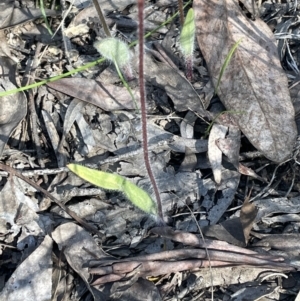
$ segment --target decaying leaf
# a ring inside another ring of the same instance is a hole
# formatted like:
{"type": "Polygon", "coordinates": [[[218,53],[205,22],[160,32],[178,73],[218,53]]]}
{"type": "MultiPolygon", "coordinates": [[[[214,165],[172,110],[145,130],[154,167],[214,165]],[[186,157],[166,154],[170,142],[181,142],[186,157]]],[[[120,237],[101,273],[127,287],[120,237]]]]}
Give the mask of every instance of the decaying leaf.
{"type": "Polygon", "coordinates": [[[217,139],[215,143],[222,152],[223,154],[227,156],[228,160],[238,169],[239,165],[239,158],[240,144],[241,140],[240,138],[241,134],[239,128],[234,126],[230,126],[229,129],[229,135],[225,138],[221,138],[217,139]]]}
{"type": "Polygon", "coordinates": [[[212,128],[209,136],[208,147],[208,154],[209,162],[210,162],[214,177],[216,183],[219,184],[221,183],[222,157],[222,152],[217,145],[216,142],[219,139],[225,138],[226,133],[228,129],[228,127],[218,124],[214,124],[212,128]]]}
{"type": "Polygon", "coordinates": [[[51,300],[52,276],[52,262],[51,258],[52,248],[52,241],[51,237],[47,235],[37,249],[27,258],[21,263],[5,285],[5,286],[0,294],[0,300],[14,301],[17,300],[51,300]]]}
{"type": "MultiPolygon", "coordinates": [[[[17,92],[16,94],[1,97],[0,108],[0,155],[1,157],[4,147],[12,133],[21,121],[26,115],[27,111],[27,101],[24,92],[17,92]]],[[[9,90],[16,89],[15,73],[16,64],[10,58],[6,57],[0,57],[0,63],[2,67],[1,74],[2,78],[0,80],[0,92],[9,90]]]]}
{"type": "Polygon", "coordinates": [[[246,198],[241,209],[240,218],[241,223],[243,228],[243,231],[245,239],[246,245],[248,242],[250,237],[250,233],[252,229],[253,225],[254,222],[257,215],[257,212],[258,210],[253,203],[249,203],[249,198],[246,198]]]}
{"type": "Polygon", "coordinates": [[[217,197],[217,201],[215,205],[210,209],[207,218],[211,225],[216,224],[231,204],[237,190],[240,179],[240,175],[237,171],[227,169],[223,169],[221,175],[222,181],[218,188],[217,197]]]}
{"type": "Polygon", "coordinates": [[[67,223],[62,225],[58,226],[52,234],[53,239],[57,244],[60,250],[63,250],[64,255],[70,265],[80,276],[92,294],[95,300],[103,298],[102,294],[91,287],[88,280],[89,276],[88,269],[84,264],[90,260],[94,259],[95,257],[102,258],[103,254],[100,249],[95,242],[91,237],[88,232],[73,223],[67,223]]]}
{"type": "MultiPolygon", "coordinates": [[[[119,87],[115,85],[107,84],[105,86],[98,81],[90,79],[80,78],[65,78],[54,82],[46,84],[50,87],[54,89],[87,102],[91,103],[107,111],[117,110],[122,109],[134,109],[134,103],[130,95],[125,87],[119,87]]],[[[134,97],[139,100],[139,93],[133,90],[134,97]]]]}
{"type": "MultiPolygon", "coordinates": [[[[22,23],[28,22],[38,18],[42,17],[42,13],[40,8],[25,8],[27,7],[19,8],[14,8],[14,0],[9,0],[5,1],[1,1],[0,5],[1,13],[2,13],[0,19],[0,27],[1,29],[13,27],[22,23]]],[[[45,8],[45,12],[47,16],[54,16],[58,15],[58,12],[54,10],[46,9],[45,8]]]]}
{"type": "Polygon", "coordinates": [[[297,133],[294,118],[294,111],[289,94],[287,78],[281,67],[274,38],[272,32],[264,22],[258,19],[254,22],[246,18],[242,13],[237,0],[194,0],[195,17],[197,29],[197,38],[199,45],[207,64],[210,75],[215,87],[223,63],[231,48],[238,40],[242,39],[223,75],[218,92],[220,98],[227,110],[243,111],[243,115],[233,115],[240,128],[254,146],[268,158],[276,162],[280,162],[284,160],[291,154],[297,133]]]}
{"type": "Polygon", "coordinates": [[[159,62],[153,60],[147,51],[145,54],[145,64],[147,67],[145,71],[146,72],[145,76],[147,81],[156,86],[160,87],[165,90],[168,96],[173,100],[174,106],[177,111],[184,111],[189,110],[198,112],[202,114],[202,116],[207,116],[206,112],[203,108],[203,105],[199,96],[193,87],[190,83],[185,77],[180,75],[178,71],[167,64],[159,62]]]}
{"type": "Polygon", "coordinates": [[[203,233],[205,236],[218,239],[240,247],[244,247],[246,246],[245,241],[245,239],[241,222],[239,218],[233,218],[225,221],[219,224],[211,225],[207,226],[202,229],[203,233]]]}

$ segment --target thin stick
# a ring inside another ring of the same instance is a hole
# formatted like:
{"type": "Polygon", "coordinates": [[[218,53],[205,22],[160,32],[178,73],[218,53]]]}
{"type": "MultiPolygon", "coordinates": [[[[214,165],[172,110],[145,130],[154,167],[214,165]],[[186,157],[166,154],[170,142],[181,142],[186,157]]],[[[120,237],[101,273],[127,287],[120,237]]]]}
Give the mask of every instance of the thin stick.
{"type": "Polygon", "coordinates": [[[24,176],[11,167],[0,163],[0,169],[5,171],[12,175],[17,177],[24,181],[36,189],[36,190],[41,192],[55,203],[61,208],[75,220],[85,228],[89,231],[91,231],[99,236],[99,238],[103,238],[103,234],[98,231],[95,227],[87,223],[74,212],[63,204],[58,200],[51,194],[46,190],[41,187],[37,184],[24,176]]]}
{"type": "Polygon", "coordinates": [[[178,7],[180,18],[180,24],[182,28],[184,24],[184,15],[183,6],[183,2],[182,0],[178,0],[178,7]]]}
{"type": "Polygon", "coordinates": [[[104,31],[107,36],[107,37],[111,37],[111,34],[109,28],[107,24],[101,8],[97,0],[93,0],[93,3],[96,9],[100,20],[103,27],[104,31]]]}
{"type": "Polygon", "coordinates": [[[148,142],[147,125],[146,102],[145,80],[144,77],[144,17],[144,0],[138,0],[138,15],[139,29],[138,34],[139,46],[138,44],[139,52],[139,85],[140,93],[141,111],[142,133],[142,143],[144,160],[147,172],[153,188],[156,199],[158,210],[158,214],[163,223],[163,214],[161,200],[160,195],[154,175],[152,171],[149,157],[148,142]]]}

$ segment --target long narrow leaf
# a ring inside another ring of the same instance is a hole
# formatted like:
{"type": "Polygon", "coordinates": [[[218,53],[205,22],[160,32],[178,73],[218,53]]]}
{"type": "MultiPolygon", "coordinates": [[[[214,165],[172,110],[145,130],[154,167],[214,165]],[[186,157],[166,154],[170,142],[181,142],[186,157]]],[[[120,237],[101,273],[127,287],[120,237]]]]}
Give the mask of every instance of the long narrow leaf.
{"type": "Polygon", "coordinates": [[[230,50],[222,66],[218,79],[217,85],[215,89],[215,94],[217,94],[220,82],[224,72],[230,61],[234,53],[242,40],[242,38],[236,42],[230,50]]]}
{"type": "Polygon", "coordinates": [[[157,215],[157,208],[155,202],[151,198],[148,193],[122,176],[88,168],[84,166],[75,164],[68,164],[67,166],[73,173],[92,184],[104,189],[117,191],[123,193],[128,199],[134,205],[143,211],[149,214],[157,215]]]}

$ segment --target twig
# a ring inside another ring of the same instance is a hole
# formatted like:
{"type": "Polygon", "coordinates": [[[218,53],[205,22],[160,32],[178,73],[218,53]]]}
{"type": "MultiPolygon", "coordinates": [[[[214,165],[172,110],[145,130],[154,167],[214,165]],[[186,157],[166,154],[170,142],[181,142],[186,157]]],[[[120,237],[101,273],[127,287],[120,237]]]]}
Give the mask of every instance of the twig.
{"type": "Polygon", "coordinates": [[[33,187],[38,191],[42,192],[44,195],[50,199],[66,212],[69,215],[80,224],[89,231],[90,231],[98,235],[100,239],[103,238],[103,234],[98,231],[99,230],[87,223],[74,212],[63,204],[58,200],[51,194],[46,190],[41,187],[31,180],[21,174],[14,169],[8,166],[1,163],[0,164],[0,169],[5,171],[11,175],[15,176],[19,178],[27,183],[33,187]]]}
{"type": "Polygon", "coordinates": [[[104,31],[107,36],[107,37],[111,37],[111,34],[109,28],[107,24],[101,8],[99,5],[98,1],[97,0],[93,0],[94,5],[96,9],[100,20],[103,27],[104,31]]]}
{"type": "Polygon", "coordinates": [[[184,24],[184,15],[183,6],[183,2],[182,0],[178,0],[178,7],[180,18],[180,24],[182,28],[184,24]]]}

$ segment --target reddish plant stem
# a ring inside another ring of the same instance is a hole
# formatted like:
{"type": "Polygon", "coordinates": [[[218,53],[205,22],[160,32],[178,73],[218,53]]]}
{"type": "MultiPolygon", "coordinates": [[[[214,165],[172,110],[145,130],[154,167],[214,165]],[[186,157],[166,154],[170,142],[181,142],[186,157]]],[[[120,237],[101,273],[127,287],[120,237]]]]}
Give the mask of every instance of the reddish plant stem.
{"type": "Polygon", "coordinates": [[[184,17],[183,4],[183,0],[178,0],[178,7],[180,19],[180,24],[182,28],[184,24],[184,17]]]}
{"type": "Polygon", "coordinates": [[[154,175],[152,171],[149,157],[148,142],[147,124],[146,103],[145,78],[144,80],[144,0],[138,0],[138,22],[139,26],[138,35],[139,46],[138,44],[139,52],[139,84],[140,94],[141,112],[142,134],[142,143],[144,160],[147,172],[155,194],[157,205],[158,210],[158,214],[163,223],[163,218],[162,205],[160,195],[156,181],[154,175]]]}

